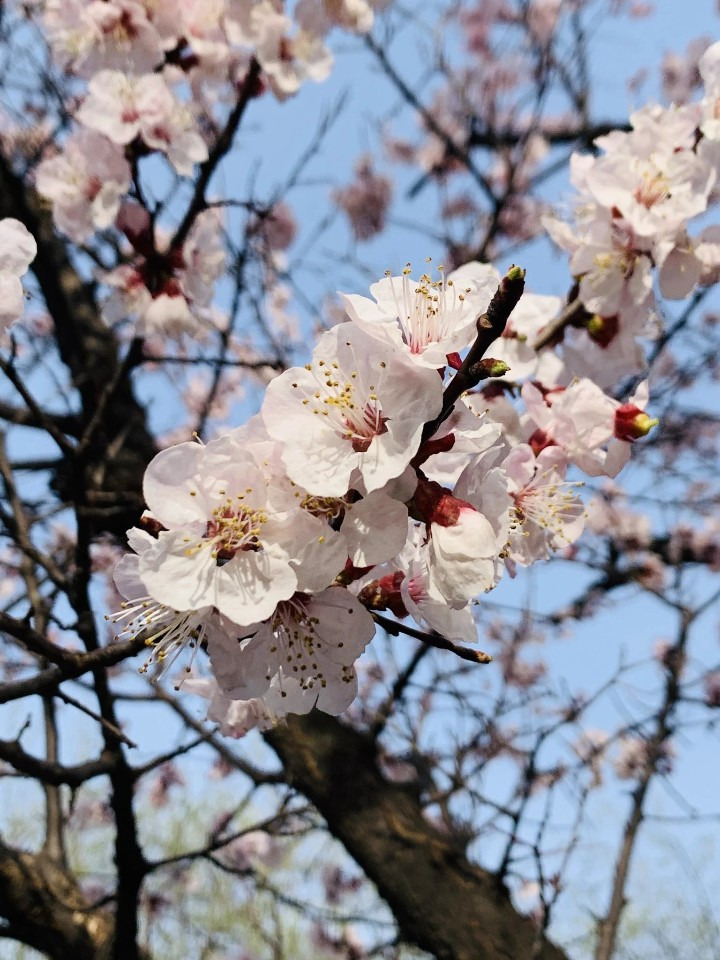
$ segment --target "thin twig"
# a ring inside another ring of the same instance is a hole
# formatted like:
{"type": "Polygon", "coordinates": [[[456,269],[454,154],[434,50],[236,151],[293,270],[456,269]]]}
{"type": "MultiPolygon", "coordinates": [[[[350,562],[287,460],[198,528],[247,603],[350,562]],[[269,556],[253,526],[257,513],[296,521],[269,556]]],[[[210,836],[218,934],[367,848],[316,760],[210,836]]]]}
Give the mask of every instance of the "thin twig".
{"type": "Polygon", "coordinates": [[[376,612],[372,612],[373,619],[391,635],[403,634],[418,640],[434,648],[450,651],[462,659],[477,664],[486,664],[492,662],[492,656],[482,651],[462,646],[435,632],[424,632],[390,619],[376,612]]]}
{"type": "Polygon", "coordinates": [[[57,690],[55,695],[65,703],[78,709],[99,723],[109,732],[120,741],[132,748],[137,748],[137,744],[123,733],[119,727],[101,716],[73,697],[61,690],[57,690]]]}

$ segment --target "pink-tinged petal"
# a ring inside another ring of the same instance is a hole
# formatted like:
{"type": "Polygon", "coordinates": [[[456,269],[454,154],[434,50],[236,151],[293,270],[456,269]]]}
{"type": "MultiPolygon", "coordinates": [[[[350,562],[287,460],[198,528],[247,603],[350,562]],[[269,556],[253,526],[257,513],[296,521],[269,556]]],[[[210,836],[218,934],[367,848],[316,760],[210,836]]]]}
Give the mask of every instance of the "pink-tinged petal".
{"type": "Polygon", "coordinates": [[[663,296],[672,300],[681,300],[689,296],[700,280],[702,269],[702,264],[693,251],[674,248],[672,252],[666,257],[660,269],[659,276],[660,291],[663,296]]]}
{"type": "Polygon", "coordinates": [[[355,670],[351,668],[344,677],[342,682],[331,683],[324,687],[320,686],[316,704],[318,709],[330,715],[337,716],[346,710],[357,696],[358,689],[357,676],[355,670]]]}
{"type": "Polygon", "coordinates": [[[323,644],[322,657],[336,664],[350,666],[360,655],[375,634],[375,623],[371,615],[359,601],[343,587],[330,587],[313,599],[312,613],[318,620],[316,631],[323,644]]]}
{"type": "Polygon", "coordinates": [[[450,604],[462,607],[473,597],[495,585],[495,561],[498,553],[495,533],[489,521],[481,514],[473,510],[464,510],[462,514],[462,522],[450,527],[443,527],[433,523],[430,542],[432,562],[431,573],[434,583],[450,604]]]}
{"type": "MultiPolygon", "coordinates": [[[[267,622],[258,627],[253,637],[249,641],[234,635],[230,629],[226,632],[219,630],[212,631],[208,637],[208,649],[214,674],[224,694],[229,698],[245,700],[262,696],[267,690],[276,669],[275,665],[271,665],[267,651],[272,645],[272,630],[267,622]]],[[[232,626],[226,623],[227,628],[232,626]]]]}
{"type": "Polygon", "coordinates": [[[218,611],[240,626],[251,624],[270,617],[279,602],[290,598],[297,588],[297,578],[289,563],[285,552],[272,545],[266,549],[257,552],[245,551],[239,553],[225,565],[216,568],[215,576],[216,584],[214,604],[218,611]]]}
{"type": "Polygon", "coordinates": [[[150,595],[159,602],[177,611],[197,609],[207,606],[216,606],[218,568],[209,542],[191,541],[183,531],[162,531],[153,545],[148,547],[139,559],[139,574],[150,595]]]}
{"type": "Polygon", "coordinates": [[[407,536],[408,511],[405,504],[385,495],[380,491],[376,491],[365,498],[348,506],[341,530],[346,541],[350,558],[356,567],[370,566],[387,561],[401,552],[407,536]]]}
{"type": "Polygon", "coordinates": [[[296,714],[303,715],[308,713],[314,708],[317,698],[317,691],[304,689],[294,677],[287,676],[283,671],[279,671],[272,681],[262,700],[266,705],[269,711],[277,718],[281,718],[289,714],[296,714]]]}
{"type": "Polygon", "coordinates": [[[536,463],[536,459],[532,449],[528,444],[522,444],[512,450],[507,457],[503,464],[503,468],[510,480],[519,487],[522,487],[531,481],[535,473],[536,463]]]}
{"type": "Polygon", "coordinates": [[[604,464],[604,468],[601,472],[593,474],[587,471],[590,476],[603,475],[612,478],[616,477],[623,468],[629,462],[631,455],[631,444],[621,440],[614,439],[609,442],[607,456],[604,464]]]}
{"type": "Polygon", "coordinates": [[[146,589],[139,575],[139,557],[133,554],[126,554],[116,565],[113,572],[113,580],[118,591],[127,601],[146,595],[146,589]]]}
{"type": "MultiPolygon", "coordinates": [[[[327,588],[344,568],[348,556],[345,538],[338,532],[332,530],[328,525],[318,520],[312,533],[303,537],[293,550],[289,549],[287,542],[283,542],[284,548],[288,550],[292,558],[291,563],[297,577],[297,590],[307,593],[316,593],[327,588]]],[[[307,517],[312,520],[316,518],[307,517]]]]}
{"type": "Polygon", "coordinates": [[[152,460],[146,471],[143,484],[144,499],[150,510],[163,525],[170,527],[208,519],[219,498],[209,498],[204,482],[198,482],[202,475],[203,462],[205,458],[205,447],[195,442],[186,442],[163,450],[152,460]]]}
{"type": "Polygon", "coordinates": [[[558,446],[546,448],[539,453],[536,459],[536,468],[539,475],[548,471],[556,471],[560,476],[564,476],[568,465],[568,459],[566,453],[558,446]]]}

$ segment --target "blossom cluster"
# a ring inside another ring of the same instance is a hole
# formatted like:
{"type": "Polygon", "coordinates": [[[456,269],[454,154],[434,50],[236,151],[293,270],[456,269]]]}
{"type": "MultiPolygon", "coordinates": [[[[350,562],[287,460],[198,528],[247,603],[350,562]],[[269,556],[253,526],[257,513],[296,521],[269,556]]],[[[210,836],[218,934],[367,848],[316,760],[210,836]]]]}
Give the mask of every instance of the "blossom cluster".
{"type": "MultiPolygon", "coordinates": [[[[125,603],[115,620],[129,636],[143,635],[152,649],[147,665],[172,662],[187,647],[208,649],[213,676],[187,682],[211,700],[209,713],[231,736],[314,707],[337,714],[351,703],[357,688],[356,663],[385,611],[453,644],[476,641],[473,605],[503,577],[575,543],[585,519],[576,476],[615,477],[629,459],[632,444],[652,429],[646,382],[623,404],[609,392],[620,377],[644,367],[638,338],[649,333],[657,281],[662,296],[681,298],[720,277],[720,238],[713,226],[691,239],[688,225],[716,200],[719,157],[720,44],[708,48],[698,63],[706,87],[702,101],[668,109],[649,107],[633,115],[631,132],[616,131],[598,141],[602,156],[574,156],[570,175],[580,196],[573,225],[547,216],[546,230],[569,253],[577,290],[573,334],[554,350],[553,326],[568,308],[559,298],[527,294],[506,311],[494,341],[486,336],[523,273],[514,267],[503,279],[490,265],[470,262],[446,275],[442,266],[414,278],[410,266],[371,285],[370,296],[341,294],[345,320],[322,334],[307,366],[289,368],[270,382],[258,417],[209,443],[182,443],[159,452],[146,471],[144,493],[148,510],[114,576],[125,603]]],[[[88,82],[72,130],[59,154],[43,158],[36,171],[36,187],[52,204],[56,226],[78,244],[112,225],[130,247],[121,264],[98,277],[109,291],[104,308],[107,322],[132,320],[136,337],[193,335],[211,315],[215,286],[225,271],[226,251],[218,207],[193,203],[175,233],[164,238],[138,187],[137,164],[148,153],[164,157],[176,177],[190,177],[209,157],[208,143],[227,102],[238,106],[268,89],[282,100],[308,79],[323,80],[332,66],[325,38],[332,27],[367,33],[381,0],[299,0],[291,21],[279,0],[220,0],[156,4],[147,0],[46,0],[43,16],[53,53],[71,73],[88,82]]],[[[357,170],[357,183],[335,195],[360,240],[381,230],[390,196],[389,184],[366,163],[357,170]]],[[[291,242],[295,224],[280,204],[252,230],[277,254],[291,242]]],[[[29,246],[20,244],[14,279],[27,265],[29,246]]]]}
{"type": "Polygon", "coordinates": [[[208,161],[210,140],[226,121],[228,106],[270,91],[280,100],[294,95],[307,80],[322,81],[329,75],[334,60],[325,40],[333,27],[361,35],[372,28],[375,10],[387,6],[387,0],[299,0],[291,20],[280,0],[120,0],[47,0],[39,5],[44,30],[57,63],[88,85],[73,116],[76,123],[60,149],[51,148],[36,169],[36,189],[51,203],[56,227],[75,243],[86,243],[95,233],[116,226],[126,234],[136,256],[132,262],[97,275],[110,292],[104,314],[109,323],[131,318],[136,336],[196,334],[206,317],[214,283],[225,269],[217,217],[207,211],[182,238],[162,238],[146,209],[128,198],[137,197],[137,161],[152,154],[164,156],[177,177],[193,177],[197,165],[208,161]]]}
{"type": "Polygon", "coordinates": [[[574,156],[571,175],[580,195],[574,227],[547,217],[547,231],[569,250],[577,288],[577,327],[559,349],[546,348],[564,305],[559,298],[525,294],[473,366],[472,390],[454,392],[452,372],[461,378],[506,288],[523,273],[514,267],[504,279],[489,265],[471,262],[451,273],[387,275],[370,287],[371,297],[341,293],[346,319],[322,335],[307,366],[288,369],[269,383],[260,415],[245,426],[206,445],[188,443],[163,451],[148,467],[144,490],[150,514],[129,539],[135,552],[120,563],[117,584],[127,601],[119,617],[130,634],[143,633],[154,647],[148,662],[171,659],[186,645],[207,644],[213,677],[189,682],[211,700],[210,715],[231,736],[314,706],[335,714],[351,703],[356,689],[355,662],[375,631],[375,617],[384,610],[452,643],[476,640],[473,605],[508,572],[544,559],[578,539],[586,519],[574,475],[614,478],[628,461],[632,445],[657,423],[645,412],[649,387],[642,381],[626,404],[609,393],[620,377],[643,369],[639,337],[648,333],[655,293],[680,298],[717,279],[715,227],[691,240],[687,225],[716,199],[720,45],[714,45],[699,60],[706,93],[700,102],[666,110],[652,106],[634,115],[630,133],[616,132],[601,139],[602,156],[574,156]]]}
{"type": "Polygon", "coordinates": [[[571,182],[578,192],[575,213],[570,223],[548,216],[543,222],[552,239],[570,255],[570,269],[578,280],[578,300],[590,318],[581,335],[575,336],[573,350],[585,356],[589,374],[596,379],[600,367],[629,375],[642,370],[643,353],[637,339],[656,332],[655,275],[660,294],[670,300],[686,299],[698,287],[716,283],[720,274],[720,231],[715,224],[690,233],[689,222],[705,214],[718,198],[720,166],[720,44],[714,44],[701,55],[697,67],[705,89],[701,100],[670,107],[648,106],[630,115],[631,131],[614,131],[594,141],[601,154],[574,154],[570,165],[571,182]]]}
{"type": "MultiPolygon", "coordinates": [[[[644,392],[631,404],[619,404],[588,379],[575,378],[562,361],[528,360],[512,332],[491,342],[479,364],[485,376],[503,374],[483,390],[467,392],[456,405],[448,402],[449,371],[464,370],[460,356],[478,341],[489,316],[513,284],[522,286],[523,271],[513,267],[504,279],[489,265],[472,262],[446,276],[442,268],[413,280],[410,267],[371,286],[371,297],[341,294],[348,319],[322,334],[307,365],[288,369],[269,383],[260,413],[243,426],[208,443],[186,442],[159,452],[147,469],[144,485],[148,514],[128,538],[133,551],[116,568],[116,585],[126,600],[115,619],[129,636],[143,635],[153,648],[146,664],[171,664],[183,648],[207,645],[213,677],[188,679],[188,688],[211,699],[209,714],[230,735],[240,736],[253,726],[268,727],[277,717],[314,707],[337,714],[352,702],[357,688],[355,663],[376,630],[374,618],[382,610],[453,642],[475,643],[474,601],[497,584],[504,572],[542,560],[575,541],[584,527],[584,510],[575,482],[565,478],[572,466],[592,476],[614,476],[628,457],[632,442],[647,433],[653,421],[643,412],[644,392]],[[506,382],[514,363],[512,388],[506,382]]],[[[531,322],[543,313],[544,299],[529,295],[521,300],[513,322],[531,322]]]]}

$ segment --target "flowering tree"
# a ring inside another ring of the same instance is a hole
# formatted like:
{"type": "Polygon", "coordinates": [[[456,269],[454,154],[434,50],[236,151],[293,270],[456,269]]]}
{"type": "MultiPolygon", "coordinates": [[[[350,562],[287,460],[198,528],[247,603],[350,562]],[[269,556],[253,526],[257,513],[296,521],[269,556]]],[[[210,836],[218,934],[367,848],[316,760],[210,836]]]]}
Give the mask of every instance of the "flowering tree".
{"type": "Polygon", "coordinates": [[[720,45],[701,39],[664,59],[661,99],[610,121],[594,111],[593,42],[606,23],[633,33],[650,6],[609,0],[506,0],[432,4],[415,13],[375,0],[41,0],[4,5],[0,171],[2,643],[0,767],[6,820],[0,823],[0,936],[54,958],[437,957],[444,960],[618,956],[634,855],[661,784],[675,800],[669,818],[711,816],[676,770],[676,756],[720,706],[720,669],[705,638],[717,596],[717,417],[712,408],[719,342],[711,295],[720,274],[720,234],[712,218],[720,192],[720,45]],[[618,780],[628,782],[589,924],[571,934],[563,903],[575,903],[596,799],[618,780]],[[316,184],[335,124],[358,125],[356,108],[374,110],[372,148],[356,159],[352,181],[316,184]],[[302,143],[292,130],[351,57],[385,93],[328,108],[302,143]],[[567,652],[540,659],[530,646],[569,636],[578,645],[595,622],[611,635],[589,678],[566,668],[567,652]],[[400,237],[416,254],[417,238],[443,261],[393,264],[400,237]],[[423,76],[408,53],[421,43],[423,76]]]}

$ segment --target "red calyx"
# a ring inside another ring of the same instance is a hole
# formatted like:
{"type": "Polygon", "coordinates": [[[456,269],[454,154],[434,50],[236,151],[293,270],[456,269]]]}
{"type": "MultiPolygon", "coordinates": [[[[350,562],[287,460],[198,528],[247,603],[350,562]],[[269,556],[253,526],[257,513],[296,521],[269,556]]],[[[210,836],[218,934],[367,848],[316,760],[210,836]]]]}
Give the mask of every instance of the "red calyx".
{"type": "Polygon", "coordinates": [[[537,428],[527,441],[536,456],[537,457],[542,450],[548,447],[557,445],[556,441],[547,433],[543,429],[537,428]]]}
{"type": "Polygon", "coordinates": [[[408,616],[408,612],[405,607],[400,590],[400,586],[405,577],[404,571],[396,571],[366,585],[359,593],[358,598],[365,607],[372,610],[390,610],[399,620],[408,616]]]}
{"type": "Polygon", "coordinates": [[[615,412],[614,436],[618,439],[631,442],[647,435],[652,427],[658,424],[658,419],[653,419],[634,404],[623,404],[615,412]]]}
{"type": "Polygon", "coordinates": [[[414,517],[428,524],[433,523],[446,527],[455,526],[458,522],[461,511],[469,509],[474,510],[471,504],[453,496],[451,492],[436,482],[429,480],[421,474],[419,478],[418,485],[410,505],[414,517]]]}

